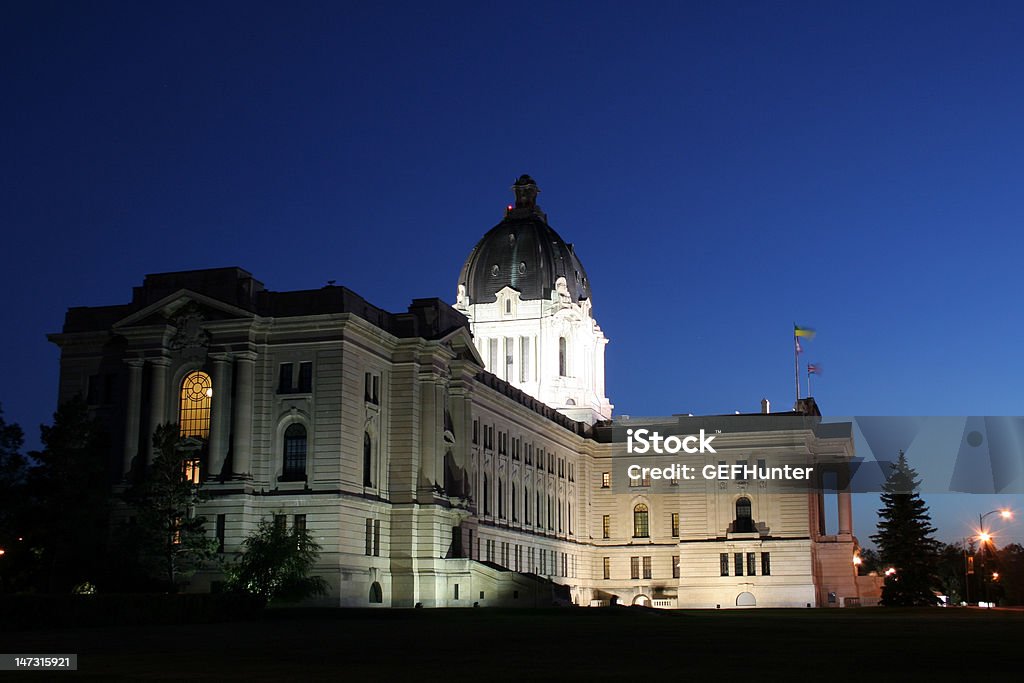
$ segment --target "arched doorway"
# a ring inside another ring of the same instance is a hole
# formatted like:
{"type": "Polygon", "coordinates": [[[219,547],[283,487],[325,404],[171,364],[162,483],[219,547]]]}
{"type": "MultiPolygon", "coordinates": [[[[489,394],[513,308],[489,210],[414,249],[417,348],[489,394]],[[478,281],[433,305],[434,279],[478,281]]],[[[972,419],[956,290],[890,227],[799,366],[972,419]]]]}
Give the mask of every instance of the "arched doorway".
{"type": "Polygon", "coordinates": [[[738,595],[736,599],[736,607],[756,607],[756,598],[749,592],[743,592],[738,595]]]}
{"type": "Polygon", "coordinates": [[[372,604],[380,604],[383,602],[382,589],[378,582],[373,582],[370,587],[369,594],[369,602],[372,604]]]}
{"type": "Polygon", "coordinates": [[[642,594],[635,597],[632,603],[635,606],[651,607],[651,602],[649,597],[642,594]]]}

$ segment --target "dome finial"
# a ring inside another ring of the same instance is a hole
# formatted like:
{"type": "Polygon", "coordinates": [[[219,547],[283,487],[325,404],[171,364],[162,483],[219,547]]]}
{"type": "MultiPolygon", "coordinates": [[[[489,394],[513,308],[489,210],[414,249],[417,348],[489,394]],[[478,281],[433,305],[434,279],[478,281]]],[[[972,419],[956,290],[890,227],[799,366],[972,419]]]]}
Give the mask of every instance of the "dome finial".
{"type": "Polygon", "coordinates": [[[540,191],[535,181],[528,174],[523,174],[517,179],[512,187],[515,197],[515,208],[533,208],[537,207],[536,198],[540,191]]]}

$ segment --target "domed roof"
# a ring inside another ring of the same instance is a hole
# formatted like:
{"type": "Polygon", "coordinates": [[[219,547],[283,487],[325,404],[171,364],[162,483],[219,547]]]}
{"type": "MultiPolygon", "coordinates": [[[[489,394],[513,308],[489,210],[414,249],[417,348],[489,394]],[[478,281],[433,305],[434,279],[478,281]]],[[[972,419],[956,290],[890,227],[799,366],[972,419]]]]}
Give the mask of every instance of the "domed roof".
{"type": "Polygon", "coordinates": [[[507,210],[504,220],[487,232],[470,253],[460,273],[459,284],[464,286],[472,304],[494,302],[496,293],[507,286],[519,291],[522,300],[549,299],[558,277],[564,277],[571,300],[578,301],[591,298],[590,284],[582,264],[576,255],[571,244],[566,243],[556,231],[548,225],[546,216],[536,204],[537,185],[529,175],[522,175],[513,186],[517,202],[507,210]]]}

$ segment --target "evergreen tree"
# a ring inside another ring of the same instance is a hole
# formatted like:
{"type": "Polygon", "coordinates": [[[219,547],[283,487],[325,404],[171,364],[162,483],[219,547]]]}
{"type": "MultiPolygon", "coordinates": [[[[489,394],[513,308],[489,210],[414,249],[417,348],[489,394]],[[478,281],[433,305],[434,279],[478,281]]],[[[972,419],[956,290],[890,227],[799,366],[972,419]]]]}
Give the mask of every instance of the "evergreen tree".
{"type": "Polygon", "coordinates": [[[31,524],[26,537],[42,564],[39,579],[46,578],[45,590],[63,594],[82,581],[96,581],[105,571],[106,540],[108,536],[110,483],[108,469],[110,454],[110,440],[101,422],[91,415],[89,407],[80,395],[57,407],[52,426],[41,425],[42,450],[31,454],[37,465],[29,470],[27,483],[30,496],[31,524]]]}
{"type": "Polygon", "coordinates": [[[256,530],[242,542],[244,552],[226,569],[228,589],[257,596],[266,601],[274,600],[295,601],[327,593],[327,584],[320,576],[308,576],[318,557],[321,546],[314,541],[306,529],[293,527],[289,532],[284,525],[263,518],[256,530]]]}
{"type": "Polygon", "coordinates": [[[140,478],[124,495],[133,509],[135,520],[128,530],[140,564],[149,575],[160,578],[170,590],[177,590],[195,570],[204,566],[216,557],[217,540],[207,537],[204,517],[195,515],[195,507],[204,499],[198,486],[185,477],[186,461],[190,457],[189,440],[180,438],[178,424],[164,424],[157,427],[153,437],[155,456],[140,478]]]}
{"type": "Polygon", "coordinates": [[[917,492],[920,483],[916,471],[908,465],[904,452],[900,451],[898,461],[892,466],[881,496],[883,506],[879,511],[878,533],[871,537],[878,547],[883,565],[896,569],[894,573],[886,577],[882,593],[881,604],[888,606],[917,606],[934,605],[938,602],[932,589],[936,586],[937,542],[930,536],[934,533],[927,507],[917,492]]]}
{"type": "Polygon", "coordinates": [[[26,506],[27,502],[26,481],[28,469],[26,458],[20,453],[24,440],[20,425],[6,423],[0,409],[0,548],[3,552],[0,561],[0,593],[17,591],[24,588],[23,578],[27,573],[24,568],[31,558],[26,549],[24,538],[28,532],[27,527],[26,506]]]}

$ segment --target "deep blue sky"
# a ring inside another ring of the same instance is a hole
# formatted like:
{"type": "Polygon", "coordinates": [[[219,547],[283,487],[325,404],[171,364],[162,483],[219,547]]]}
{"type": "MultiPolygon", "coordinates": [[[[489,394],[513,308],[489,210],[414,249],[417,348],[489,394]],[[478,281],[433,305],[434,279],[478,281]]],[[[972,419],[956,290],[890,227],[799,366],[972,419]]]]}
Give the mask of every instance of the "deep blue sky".
{"type": "MultiPolygon", "coordinates": [[[[475,241],[501,218],[515,176],[530,172],[542,187],[540,203],[564,238],[575,243],[593,284],[595,313],[607,336],[608,393],[620,414],[753,411],[763,395],[783,408],[793,401],[792,322],[819,328],[803,359],[826,366],[814,391],[827,414],[1024,415],[1024,318],[1021,314],[1024,132],[1024,6],[1019,3],[654,3],[628,7],[621,2],[320,4],[200,3],[193,4],[8,2],[0,8],[3,269],[0,402],[8,420],[20,422],[37,445],[37,428],[54,410],[59,355],[43,336],[59,329],[67,306],[124,303],[145,273],[233,265],[247,268],[272,289],[317,288],[333,278],[390,310],[402,310],[414,296],[453,299],[460,265],[475,241]]],[[[964,518],[1021,496],[934,503],[944,538],[965,536],[964,518]]],[[[862,541],[874,516],[863,504],[857,515],[862,541]]]]}

